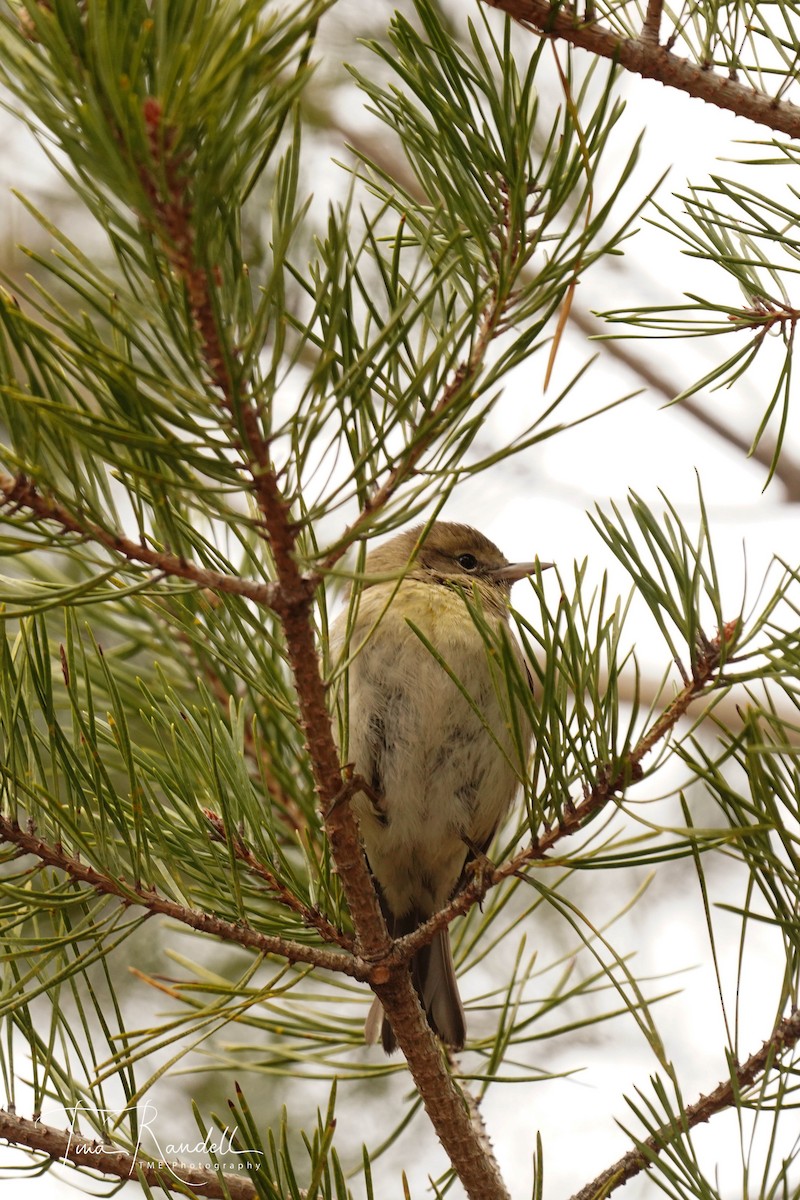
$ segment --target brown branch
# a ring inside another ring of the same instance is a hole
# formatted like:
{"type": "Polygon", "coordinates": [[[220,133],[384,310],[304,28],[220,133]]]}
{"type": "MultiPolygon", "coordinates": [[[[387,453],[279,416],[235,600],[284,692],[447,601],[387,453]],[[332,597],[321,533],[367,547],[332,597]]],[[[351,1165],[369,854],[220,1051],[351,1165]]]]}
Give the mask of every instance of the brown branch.
{"type": "Polygon", "coordinates": [[[370,978],[372,965],[355,956],[304,945],[279,936],[264,934],[239,921],[233,922],[202,910],[187,907],[160,894],[154,889],[105,874],[70,854],[60,845],[46,842],[30,830],[25,830],[7,816],[0,815],[0,841],[15,845],[22,854],[30,854],[46,865],[62,871],[74,881],[85,885],[98,893],[114,897],[126,905],[141,906],[152,914],[162,915],[204,933],[267,955],[279,955],[295,963],[303,963],[365,981],[370,978]]]}
{"type": "Polygon", "coordinates": [[[147,1158],[88,1139],[71,1129],[62,1130],[17,1116],[15,1112],[0,1109],[0,1137],[12,1145],[42,1153],[54,1162],[64,1162],[123,1180],[142,1180],[150,1186],[187,1195],[187,1185],[193,1195],[228,1200],[253,1200],[258,1194],[252,1181],[240,1175],[178,1164],[158,1166],[147,1158]]]}
{"type": "Polygon", "coordinates": [[[294,531],[272,473],[263,478],[269,499],[264,516],[281,588],[278,612],[283,623],[289,657],[293,670],[308,748],[325,817],[326,830],[357,933],[357,949],[373,965],[368,980],[389,1014],[393,1029],[432,1124],[469,1197],[473,1200],[509,1200],[496,1162],[474,1129],[460,1091],[448,1073],[442,1051],[425,1018],[404,959],[394,952],[366,865],[348,795],[356,781],[341,786],[341,777],[310,620],[309,581],[301,576],[294,554],[294,531]]]}
{"type": "Polygon", "coordinates": [[[261,532],[271,547],[279,584],[270,591],[270,605],[282,621],[290,665],[293,670],[306,742],[333,852],[352,913],[360,915],[359,935],[370,953],[379,958],[389,948],[389,939],[361,848],[356,824],[347,804],[334,804],[341,789],[341,769],[333,738],[313,630],[312,613],[316,581],[303,577],[296,556],[296,529],[289,506],[280,490],[255,401],[234,377],[218,324],[213,295],[216,280],[201,260],[196,241],[189,176],[172,151],[171,131],[163,124],[161,105],[152,96],[144,103],[153,160],[161,166],[167,189],[162,191],[161,175],[151,177],[143,167],[142,180],[152,207],[152,220],[175,272],[184,282],[192,315],[200,337],[202,354],[213,385],[219,390],[221,404],[242,441],[236,443],[252,482],[253,495],[261,515],[261,532]]]}
{"type": "Polygon", "coordinates": [[[238,378],[234,369],[236,355],[228,346],[218,322],[218,313],[214,298],[218,283],[218,271],[205,264],[197,243],[190,175],[185,161],[174,153],[174,132],[164,123],[161,103],[152,95],[145,100],[143,109],[148,131],[152,159],[162,170],[153,174],[144,166],[140,167],[140,177],[151,205],[151,222],[175,273],[184,283],[189,306],[199,338],[201,355],[212,386],[218,390],[222,407],[232,424],[235,446],[251,479],[251,489],[261,514],[265,513],[272,503],[272,489],[269,482],[272,471],[268,442],[262,435],[258,406],[245,381],[238,378]]]}
{"type": "Polygon", "coordinates": [[[312,623],[313,584],[302,575],[295,556],[295,529],[273,473],[269,472],[261,480],[264,522],[276,566],[280,586],[275,608],[283,626],[289,662],[293,672],[304,734],[327,832],[346,897],[358,929],[358,947],[369,957],[381,958],[386,952],[390,943],[373,884],[362,851],[356,822],[348,803],[338,803],[342,790],[342,776],[338,753],[335,747],[312,623]]]}
{"type": "Polygon", "coordinates": [[[221,390],[227,402],[234,391],[223,342],[217,324],[212,297],[213,282],[206,267],[198,261],[189,175],[186,170],[186,161],[174,153],[174,131],[164,123],[161,103],[155,96],[148,96],[143,102],[143,114],[147,128],[151,157],[162,173],[152,174],[144,164],[139,164],[139,176],[151,206],[152,226],[177,276],[184,284],[191,313],[201,341],[202,355],[213,385],[221,390]]]}
{"type": "Polygon", "coordinates": [[[770,1038],[743,1064],[732,1070],[730,1080],[721,1083],[709,1094],[701,1097],[681,1113],[676,1121],[664,1126],[642,1143],[644,1150],[631,1150],[573,1196],[570,1200],[601,1200],[637,1174],[653,1165],[653,1159],[677,1139],[699,1124],[709,1121],[711,1117],[737,1104],[740,1094],[755,1083],[757,1079],[770,1069],[786,1050],[793,1048],[800,1040],[800,1011],[796,1011],[780,1021],[770,1038]]]}
{"type": "Polygon", "coordinates": [[[325,820],[325,827],[357,933],[356,945],[362,956],[374,964],[369,980],[388,1013],[397,1039],[435,1131],[471,1200],[509,1200],[496,1161],[477,1137],[457,1087],[447,1071],[441,1050],[425,1019],[405,963],[387,960],[393,950],[358,836],[358,828],[347,796],[355,781],[343,786],[311,622],[312,584],[301,575],[295,555],[295,531],[272,471],[262,477],[261,499],[265,524],[276,566],[280,589],[276,609],[283,625],[289,660],[294,674],[303,727],[325,820]]]}
{"type": "Polygon", "coordinates": [[[276,590],[273,584],[261,584],[200,566],[168,552],[155,549],[135,541],[116,531],[109,531],[88,518],[74,514],[58,501],[39,492],[33,482],[23,475],[14,478],[0,471],[0,508],[8,505],[25,510],[38,520],[51,522],[60,527],[63,533],[78,535],[81,539],[94,542],[132,563],[140,563],[166,575],[187,580],[201,587],[243,596],[262,606],[273,607],[276,590]]]}
{"type": "Polygon", "coordinates": [[[646,42],[658,45],[659,39],[663,5],[663,0],[648,0],[646,13],[641,33],[641,39],[646,42]]]}
{"type": "Polygon", "coordinates": [[[402,1050],[429,1117],[442,1145],[458,1175],[470,1200],[511,1200],[480,1121],[474,1119],[475,1101],[467,1097],[465,1085],[457,1089],[446,1068],[445,1052],[432,1032],[419,1003],[416,993],[410,985],[410,974],[406,967],[390,972],[387,964],[387,982],[382,985],[373,981],[373,988],[390,1017],[393,1031],[402,1050]]]}
{"type": "Polygon", "coordinates": [[[541,36],[564,41],[571,45],[612,60],[627,70],[684,92],[691,96],[795,138],[800,137],[800,107],[788,101],[776,99],[765,93],[718,74],[702,65],[674,55],[648,37],[628,38],[594,21],[583,22],[563,3],[549,3],[545,0],[485,0],[486,4],[505,12],[541,36]]]}
{"type": "MultiPolygon", "coordinates": [[[[214,278],[199,258],[194,238],[190,186],[182,165],[170,155],[170,134],[162,125],[160,104],[150,99],[145,110],[151,134],[151,151],[167,182],[166,196],[156,178],[144,177],[155,220],[174,270],[184,281],[190,308],[200,337],[202,353],[213,385],[221,392],[221,404],[241,440],[236,443],[252,481],[252,493],[261,515],[261,532],[271,548],[278,582],[270,604],[282,623],[289,662],[294,676],[302,725],[333,857],[356,929],[356,947],[374,965],[369,978],[382,1001],[434,1127],[469,1196],[478,1200],[506,1200],[507,1196],[496,1162],[475,1134],[459,1092],[446,1069],[440,1049],[425,1020],[405,962],[386,962],[393,949],[361,847],[356,820],[348,802],[348,783],[343,784],[338,754],[334,742],[313,627],[314,593],[321,576],[303,577],[297,558],[297,531],[288,502],[280,489],[256,402],[231,370],[232,360],[226,353],[213,300],[214,278]]],[[[468,376],[477,372],[494,324],[484,320],[467,363],[460,366],[429,417],[430,435],[417,441],[371,498],[328,566],[335,562],[372,512],[385,505],[401,482],[412,471],[468,376]]]]}
{"type": "Polygon", "coordinates": [[[301,901],[269,867],[258,858],[239,835],[228,831],[221,817],[207,808],[205,814],[212,828],[214,838],[229,847],[238,861],[243,864],[250,873],[263,882],[279,903],[300,917],[307,927],[315,929],[326,942],[337,944],[343,949],[352,952],[353,948],[352,938],[337,928],[317,909],[312,909],[301,901]]]}

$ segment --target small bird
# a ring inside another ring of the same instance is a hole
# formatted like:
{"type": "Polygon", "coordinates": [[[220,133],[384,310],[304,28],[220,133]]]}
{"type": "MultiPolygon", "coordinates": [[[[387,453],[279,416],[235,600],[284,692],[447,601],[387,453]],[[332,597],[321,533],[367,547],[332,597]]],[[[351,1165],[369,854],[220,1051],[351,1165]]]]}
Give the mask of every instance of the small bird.
{"type": "MultiPolygon", "coordinates": [[[[507,618],[512,584],[536,571],[536,562],[510,563],[488,538],[467,525],[438,522],[401,533],[367,555],[365,581],[353,615],[346,609],[336,620],[330,637],[335,660],[346,651],[350,658],[339,702],[341,753],[369,788],[352,799],[370,869],[375,879],[390,935],[404,937],[447,904],[464,880],[467,862],[485,853],[517,790],[531,744],[531,727],[521,708],[512,723],[513,704],[497,654],[493,657],[467,605],[478,608],[495,641],[505,640],[530,685],[530,675],[507,618]]],[[[411,960],[412,978],[432,1029],[450,1048],[462,1049],[465,1039],[465,1017],[458,991],[447,926],[411,960]]],[[[369,1043],[380,1039],[387,1054],[397,1048],[394,1033],[376,997],[366,1021],[365,1036],[369,1043]]]]}

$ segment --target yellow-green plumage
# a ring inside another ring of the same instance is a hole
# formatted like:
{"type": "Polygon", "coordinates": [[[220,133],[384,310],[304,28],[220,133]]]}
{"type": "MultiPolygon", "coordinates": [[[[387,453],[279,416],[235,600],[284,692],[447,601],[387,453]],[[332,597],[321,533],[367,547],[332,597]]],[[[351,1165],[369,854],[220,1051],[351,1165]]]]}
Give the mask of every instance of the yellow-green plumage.
{"type": "MultiPolygon", "coordinates": [[[[407,563],[419,539],[419,528],[400,535],[369,554],[366,565],[367,584],[361,594],[349,641],[347,741],[341,752],[370,787],[372,795],[359,794],[353,799],[370,868],[377,881],[391,933],[401,937],[445,905],[457,888],[468,856],[486,848],[516,794],[531,738],[523,717],[523,747],[513,733],[508,694],[500,668],[491,665],[485,643],[466,605],[478,603],[485,623],[508,641],[524,672],[521,650],[508,629],[507,607],[512,583],[535,569],[532,563],[511,565],[492,542],[470,527],[440,522],[431,527],[410,568],[407,563]],[[428,641],[458,681],[458,685],[421,639],[428,641]]],[[[446,929],[415,958],[411,971],[431,1025],[445,1043],[460,1049],[465,1037],[464,1016],[456,984],[446,929]]],[[[331,642],[334,655],[344,651],[348,616],[344,612],[334,626],[331,642]]],[[[368,1020],[367,1037],[374,1040],[380,1019],[379,1005],[368,1020]]],[[[387,1052],[395,1047],[391,1028],[384,1019],[382,1033],[387,1052]]]]}

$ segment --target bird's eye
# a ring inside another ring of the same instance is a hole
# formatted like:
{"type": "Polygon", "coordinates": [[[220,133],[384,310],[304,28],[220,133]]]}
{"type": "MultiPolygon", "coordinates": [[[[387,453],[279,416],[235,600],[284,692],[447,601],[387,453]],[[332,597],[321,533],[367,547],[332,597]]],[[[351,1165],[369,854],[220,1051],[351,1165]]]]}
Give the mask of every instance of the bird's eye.
{"type": "Polygon", "coordinates": [[[474,555],[470,553],[465,553],[457,556],[457,561],[464,570],[470,572],[475,570],[478,565],[478,561],[474,555]]]}

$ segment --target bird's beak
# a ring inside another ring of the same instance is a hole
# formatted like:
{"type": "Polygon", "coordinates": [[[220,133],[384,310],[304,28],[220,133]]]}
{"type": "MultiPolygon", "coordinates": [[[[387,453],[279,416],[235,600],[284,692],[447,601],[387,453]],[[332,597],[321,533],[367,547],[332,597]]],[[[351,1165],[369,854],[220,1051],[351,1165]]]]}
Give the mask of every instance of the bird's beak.
{"type": "Polygon", "coordinates": [[[536,573],[537,569],[542,571],[554,567],[554,563],[542,563],[537,560],[533,562],[512,563],[490,572],[495,579],[512,584],[536,573]]]}

